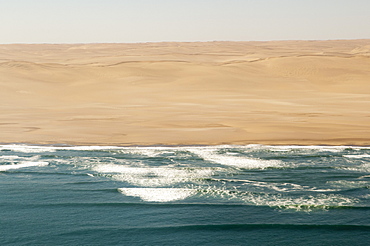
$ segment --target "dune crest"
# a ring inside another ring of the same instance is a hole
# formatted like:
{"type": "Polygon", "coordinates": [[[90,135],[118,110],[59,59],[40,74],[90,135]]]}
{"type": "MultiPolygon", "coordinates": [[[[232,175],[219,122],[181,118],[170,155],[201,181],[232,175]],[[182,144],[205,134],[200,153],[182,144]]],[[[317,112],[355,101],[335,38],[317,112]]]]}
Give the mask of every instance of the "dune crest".
{"type": "Polygon", "coordinates": [[[163,144],[167,145],[212,144],[247,144],[251,143],[274,144],[322,144],[345,145],[370,145],[370,40],[340,40],[332,41],[221,42],[189,43],[98,44],[22,44],[0,45],[0,143],[21,142],[43,144],[65,143],[70,144],[120,145],[142,145],[163,144]]]}

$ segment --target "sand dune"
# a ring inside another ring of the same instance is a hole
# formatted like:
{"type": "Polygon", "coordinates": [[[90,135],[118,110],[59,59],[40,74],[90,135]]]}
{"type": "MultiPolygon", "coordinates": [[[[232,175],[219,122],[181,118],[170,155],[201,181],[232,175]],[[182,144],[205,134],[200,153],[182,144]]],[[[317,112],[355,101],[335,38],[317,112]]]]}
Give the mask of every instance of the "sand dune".
{"type": "Polygon", "coordinates": [[[247,144],[252,143],[275,144],[337,144],[370,145],[370,40],[337,41],[301,41],[245,42],[169,43],[121,44],[29,44],[0,45],[0,143],[19,142],[49,144],[149,145],[156,144],[176,145],[181,144],[247,144]]]}

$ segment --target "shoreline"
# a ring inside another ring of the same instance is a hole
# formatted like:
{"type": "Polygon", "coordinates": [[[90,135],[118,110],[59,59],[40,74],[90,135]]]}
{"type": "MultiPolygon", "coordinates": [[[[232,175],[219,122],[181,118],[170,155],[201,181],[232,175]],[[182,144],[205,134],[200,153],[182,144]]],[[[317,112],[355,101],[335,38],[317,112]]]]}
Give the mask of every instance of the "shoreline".
{"type": "Polygon", "coordinates": [[[146,148],[146,147],[150,148],[161,147],[165,148],[184,147],[213,147],[228,146],[235,147],[258,146],[268,146],[277,147],[281,146],[302,147],[349,147],[370,148],[370,144],[361,145],[353,144],[318,144],[320,143],[314,144],[286,144],[280,143],[276,144],[270,143],[257,143],[235,144],[231,143],[209,144],[173,144],[175,145],[167,144],[152,144],[144,145],[128,144],[116,145],[97,143],[92,144],[84,143],[77,143],[73,144],[69,143],[36,143],[16,142],[12,142],[8,143],[4,142],[0,142],[0,146],[9,146],[13,145],[20,146],[48,147],[54,147],[59,148],[68,147],[66,148],[73,147],[104,147],[110,148],[108,147],[117,148],[146,148]]]}

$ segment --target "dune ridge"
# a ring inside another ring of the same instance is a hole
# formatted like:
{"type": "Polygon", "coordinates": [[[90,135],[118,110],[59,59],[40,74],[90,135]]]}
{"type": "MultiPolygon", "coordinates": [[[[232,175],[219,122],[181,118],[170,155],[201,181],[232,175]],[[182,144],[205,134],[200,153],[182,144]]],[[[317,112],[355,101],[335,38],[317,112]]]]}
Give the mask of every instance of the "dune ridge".
{"type": "Polygon", "coordinates": [[[219,42],[115,44],[18,44],[0,45],[0,142],[6,143],[122,145],[248,144],[252,143],[271,144],[318,144],[341,145],[370,145],[370,40],[335,40],[329,41],[219,42]]]}

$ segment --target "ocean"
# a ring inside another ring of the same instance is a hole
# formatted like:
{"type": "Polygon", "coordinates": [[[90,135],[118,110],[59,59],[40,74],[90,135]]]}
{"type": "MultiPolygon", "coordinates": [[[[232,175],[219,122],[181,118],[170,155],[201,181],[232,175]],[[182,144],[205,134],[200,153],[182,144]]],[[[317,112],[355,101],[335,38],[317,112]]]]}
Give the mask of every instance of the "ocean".
{"type": "Polygon", "coordinates": [[[80,146],[42,146],[13,144],[0,146],[0,245],[198,245],[370,245],[370,147],[344,146],[276,146],[256,145],[188,146],[172,147],[162,146],[140,147],[80,146]]]}

